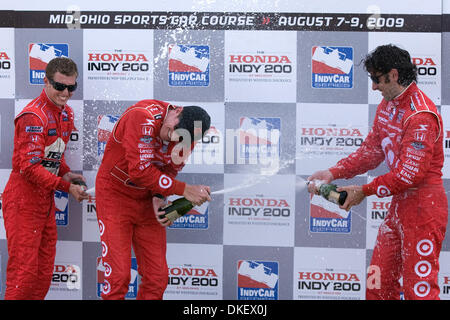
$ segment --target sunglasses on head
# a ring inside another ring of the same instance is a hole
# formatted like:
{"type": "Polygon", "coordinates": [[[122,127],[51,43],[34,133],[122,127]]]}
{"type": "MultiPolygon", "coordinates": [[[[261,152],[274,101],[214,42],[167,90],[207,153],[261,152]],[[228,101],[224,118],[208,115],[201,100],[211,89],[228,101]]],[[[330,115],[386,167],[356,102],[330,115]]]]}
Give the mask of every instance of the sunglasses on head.
{"type": "Polygon", "coordinates": [[[77,82],[74,83],[76,84],[71,85],[67,85],[62,83],[56,82],[52,79],[48,79],[50,83],[53,87],[55,90],[59,91],[63,91],[67,88],[69,92],[72,92],[76,90],[77,86],[77,82]]]}
{"type": "Polygon", "coordinates": [[[369,74],[370,79],[376,84],[379,84],[380,82],[380,77],[381,77],[386,74],[381,74],[377,76],[375,75],[369,74]]]}

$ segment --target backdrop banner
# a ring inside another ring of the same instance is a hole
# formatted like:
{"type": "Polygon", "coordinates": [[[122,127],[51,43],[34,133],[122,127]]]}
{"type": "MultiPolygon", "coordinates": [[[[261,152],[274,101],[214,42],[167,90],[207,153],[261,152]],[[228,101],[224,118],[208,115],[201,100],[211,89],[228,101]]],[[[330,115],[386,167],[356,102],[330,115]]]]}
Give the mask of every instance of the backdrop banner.
{"type": "MultiPolygon", "coordinates": [[[[162,4],[149,10],[137,8],[102,10],[93,3],[76,8],[0,10],[0,298],[4,297],[8,256],[1,204],[1,196],[11,171],[15,115],[42,91],[46,64],[54,57],[67,56],[74,60],[79,68],[78,87],[68,104],[74,109],[76,130],[72,132],[66,151],[66,159],[72,170],[86,176],[88,188],[93,187],[106,144],[106,136],[125,109],[141,99],[159,99],[178,105],[201,105],[211,114],[211,129],[195,149],[178,179],[190,183],[211,185],[213,201],[195,209],[167,229],[169,281],[164,300],[334,300],[365,299],[366,277],[378,229],[390,206],[390,198],[369,197],[347,212],[307,192],[304,180],[315,171],[327,168],[356,150],[368,134],[382,96],[371,88],[371,81],[361,62],[368,53],[380,45],[391,43],[408,50],[418,68],[418,85],[438,106],[444,122],[444,186],[450,191],[450,55],[450,10],[441,0],[417,1],[398,1],[404,8],[391,1],[363,1],[354,8],[351,2],[326,1],[327,5],[319,9],[316,4],[290,7],[273,5],[251,10],[242,4],[224,8],[215,2],[190,8],[177,0],[169,11],[162,4]]],[[[54,273],[47,299],[78,300],[99,300],[104,278],[95,195],[80,204],[65,193],[58,192],[54,195],[57,207],[58,242],[54,273]]],[[[447,234],[443,244],[439,272],[440,298],[450,300],[450,238],[447,234]]],[[[383,165],[351,180],[337,180],[338,185],[365,184],[388,169],[383,165]]],[[[135,299],[140,281],[136,260],[133,253],[128,299],[135,299]]]]}

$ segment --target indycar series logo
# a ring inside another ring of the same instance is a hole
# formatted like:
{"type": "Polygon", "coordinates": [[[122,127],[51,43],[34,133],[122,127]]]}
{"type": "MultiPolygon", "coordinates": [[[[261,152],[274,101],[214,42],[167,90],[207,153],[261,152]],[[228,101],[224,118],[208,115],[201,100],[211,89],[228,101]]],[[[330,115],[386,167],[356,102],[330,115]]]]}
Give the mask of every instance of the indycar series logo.
{"type": "Polygon", "coordinates": [[[279,269],[278,262],[264,261],[240,260],[238,263],[238,287],[237,296],[238,300],[278,300],[278,291],[279,269]]]}
{"type": "MultiPolygon", "coordinates": [[[[209,208],[210,202],[205,202],[200,206],[196,206],[193,208],[186,214],[180,217],[176,220],[174,222],[168,229],[208,229],[209,221],[208,223],[209,213],[209,208]]],[[[169,201],[173,201],[177,197],[169,197],[169,201]]]]}
{"type": "Polygon", "coordinates": [[[239,139],[240,157],[243,159],[280,159],[281,119],[279,118],[257,117],[240,117],[239,134],[239,139]]]}
{"type": "Polygon", "coordinates": [[[318,46],[314,46],[312,49],[312,56],[311,60],[312,68],[312,88],[334,88],[341,89],[353,87],[353,47],[340,47],[318,46]]]}
{"type": "Polygon", "coordinates": [[[97,144],[98,148],[97,150],[97,154],[100,159],[102,158],[105,150],[106,144],[113,129],[115,124],[118,120],[120,116],[110,115],[99,115],[97,119],[97,144]]]}
{"type": "Polygon", "coordinates": [[[56,225],[59,226],[67,226],[68,224],[69,215],[68,210],[68,193],[63,191],[56,190],[54,194],[55,204],[56,208],[55,213],[56,225]]]}
{"type": "Polygon", "coordinates": [[[30,84],[34,84],[39,85],[44,84],[45,70],[48,62],[54,58],[61,57],[68,57],[69,49],[68,44],[60,44],[38,43],[30,43],[28,48],[29,62],[29,80],[30,84]]]}
{"type": "Polygon", "coordinates": [[[210,80],[210,47],[205,45],[183,45],[178,44],[174,45],[169,45],[168,52],[169,50],[168,58],[169,80],[169,86],[180,87],[205,87],[209,86],[210,80]]]}
{"type": "Polygon", "coordinates": [[[339,208],[334,204],[331,203],[319,196],[311,195],[310,210],[310,232],[321,233],[351,233],[351,210],[348,212],[339,208]]]}

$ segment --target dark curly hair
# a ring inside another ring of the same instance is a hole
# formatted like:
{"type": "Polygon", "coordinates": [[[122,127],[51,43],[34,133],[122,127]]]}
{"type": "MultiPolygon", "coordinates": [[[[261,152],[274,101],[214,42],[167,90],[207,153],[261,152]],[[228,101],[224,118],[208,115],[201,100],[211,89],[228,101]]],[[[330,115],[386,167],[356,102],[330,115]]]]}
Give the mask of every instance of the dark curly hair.
{"type": "Polygon", "coordinates": [[[398,83],[403,86],[407,86],[412,82],[417,80],[417,68],[415,64],[413,64],[409,53],[405,50],[401,49],[394,45],[390,44],[379,46],[365,57],[364,62],[364,67],[368,72],[373,74],[380,71],[382,74],[386,74],[393,69],[397,69],[399,74],[398,83]]]}

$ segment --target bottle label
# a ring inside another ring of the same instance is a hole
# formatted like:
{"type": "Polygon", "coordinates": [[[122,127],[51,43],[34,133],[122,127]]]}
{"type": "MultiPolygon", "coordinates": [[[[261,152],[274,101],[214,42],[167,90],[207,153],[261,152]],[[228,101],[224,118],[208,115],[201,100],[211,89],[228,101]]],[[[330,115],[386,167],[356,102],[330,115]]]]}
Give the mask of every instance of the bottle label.
{"type": "Polygon", "coordinates": [[[331,190],[329,194],[327,199],[332,202],[339,205],[339,203],[340,193],[335,191],[331,190]]]}
{"type": "Polygon", "coordinates": [[[182,216],[177,212],[179,211],[175,210],[170,212],[169,212],[164,215],[164,217],[166,217],[171,221],[173,222],[180,217],[182,216]]]}

